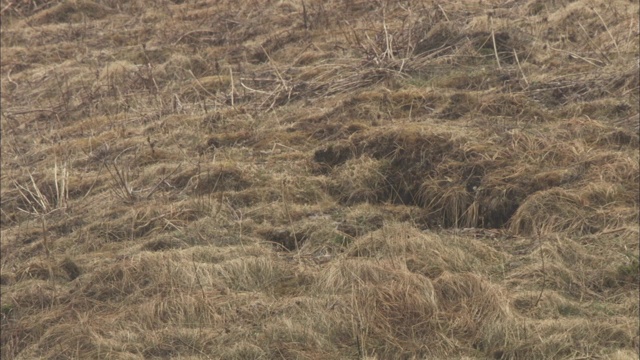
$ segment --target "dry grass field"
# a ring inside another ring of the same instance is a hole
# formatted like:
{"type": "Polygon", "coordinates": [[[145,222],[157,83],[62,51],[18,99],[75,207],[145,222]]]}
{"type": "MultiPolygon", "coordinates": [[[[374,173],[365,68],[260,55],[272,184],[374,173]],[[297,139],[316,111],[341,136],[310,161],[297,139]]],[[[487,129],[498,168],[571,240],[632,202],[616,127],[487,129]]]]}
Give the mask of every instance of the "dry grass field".
{"type": "Polygon", "coordinates": [[[640,345],[639,320],[639,4],[637,0],[475,0],[471,1],[279,0],[243,1],[221,0],[1,0],[1,359],[638,359],[640,345]]]}

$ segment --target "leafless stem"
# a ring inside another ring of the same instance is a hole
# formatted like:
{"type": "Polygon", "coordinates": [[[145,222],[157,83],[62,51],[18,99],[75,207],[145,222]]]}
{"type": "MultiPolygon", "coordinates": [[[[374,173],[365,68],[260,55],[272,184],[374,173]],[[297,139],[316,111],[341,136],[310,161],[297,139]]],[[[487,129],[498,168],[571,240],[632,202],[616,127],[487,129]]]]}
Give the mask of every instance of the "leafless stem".
{"type": "Polygon", "coordinates": [[[497,50],[497,47],[495,37],[495,33],[493,29],[491,33],[493,44],[494,52],[498,66],[499,69],[502,69],[499,57],[497,50]]]}

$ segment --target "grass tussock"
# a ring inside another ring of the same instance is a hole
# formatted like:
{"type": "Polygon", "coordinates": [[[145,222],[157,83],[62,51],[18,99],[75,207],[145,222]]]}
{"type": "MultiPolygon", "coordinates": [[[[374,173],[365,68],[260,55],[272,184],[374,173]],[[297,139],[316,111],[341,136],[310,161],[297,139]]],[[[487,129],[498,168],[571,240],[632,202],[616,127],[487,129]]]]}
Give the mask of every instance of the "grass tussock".
{"type": "Polygon", "coordinates": [[[478,359],[578,358],[635,359],[640,352],[638,325],[639,127],[638,4],[621,1],[523,1],[516,6],[505,1],[439,3],[347,1],[282,1],[257,5],[248,1],[0,1],[2,174],[0,178],[0,342],[2,359],[115,358],[245,359],[249,358],[478,359]]]}

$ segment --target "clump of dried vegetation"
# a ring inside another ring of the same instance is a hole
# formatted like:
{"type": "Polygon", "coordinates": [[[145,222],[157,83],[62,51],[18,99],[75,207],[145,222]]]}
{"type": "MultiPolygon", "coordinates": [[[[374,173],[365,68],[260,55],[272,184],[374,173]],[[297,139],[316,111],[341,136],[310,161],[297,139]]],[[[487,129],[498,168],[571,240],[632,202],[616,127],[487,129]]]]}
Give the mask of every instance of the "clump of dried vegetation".
{"type": "Polygon", "coordinates": [[[280,358],[321,359],[354,358],[637,359],[639,351],[638,187],[639,183],[639,6],[637,1],[411,1],[327,0],[239,1],[1,0],[1,227],[1,358],[6,359],[280,358]]]}

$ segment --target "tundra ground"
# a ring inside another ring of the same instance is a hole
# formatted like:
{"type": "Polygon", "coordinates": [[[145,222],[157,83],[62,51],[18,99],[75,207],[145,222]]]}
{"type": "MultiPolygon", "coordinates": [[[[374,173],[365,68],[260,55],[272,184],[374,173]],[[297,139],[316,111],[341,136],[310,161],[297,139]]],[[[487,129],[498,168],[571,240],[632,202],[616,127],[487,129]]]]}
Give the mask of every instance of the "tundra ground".
{"type": "Polygon", "coordinates": [[[1,359],[135,359],[158,358],[207,359],[599,359],[637,359],[639,354],[639,66],[639,1],[595,0],[370,1],[366,0],[247,1],[1,0],[1,290],[1,359]]]}

